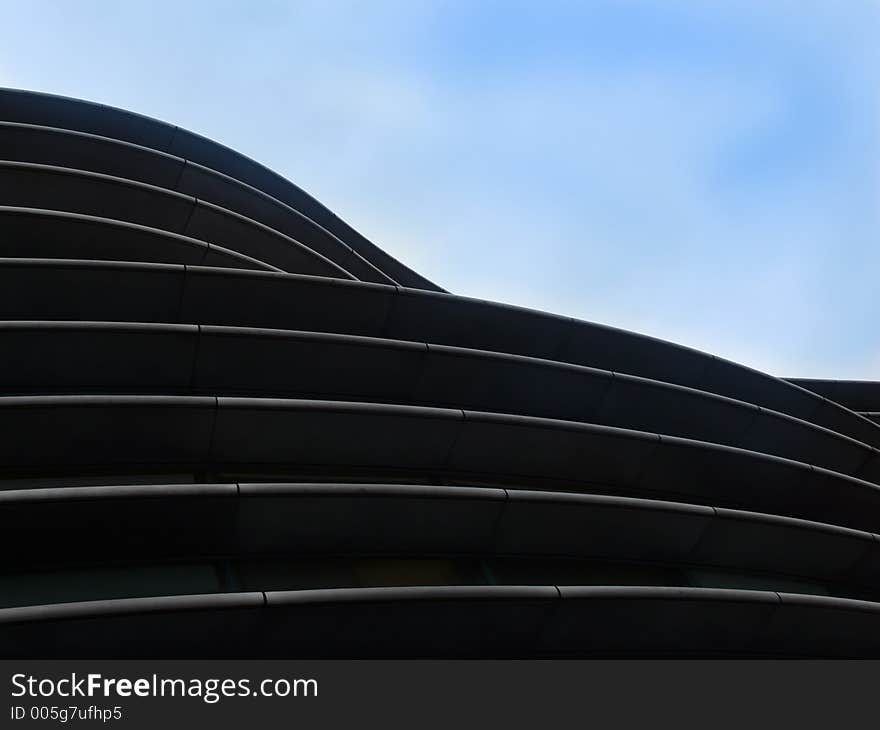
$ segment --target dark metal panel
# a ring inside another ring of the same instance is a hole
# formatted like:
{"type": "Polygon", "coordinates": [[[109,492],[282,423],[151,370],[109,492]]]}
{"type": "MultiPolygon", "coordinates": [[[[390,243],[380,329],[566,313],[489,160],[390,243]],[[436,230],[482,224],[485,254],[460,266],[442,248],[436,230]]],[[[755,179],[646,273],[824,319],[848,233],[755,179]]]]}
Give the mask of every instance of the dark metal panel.
{"type": "Polygon", "coordinates": [[[279,273],[283,273],[280,269],[259,260],[214,244],[208,244],[208,249],[201,265],[208,267],[219,267],[250,270],[265,271],[271,271],[279,273]]]}
{"type": "Polygon", "coordinates": [[[784,381],[753,369],[714,356],[710,365],[695,387],[730,397],[739,398],[784,413],[806,420],[812,420],[823,402],[814,394],[784,381]]]}
{"type": "Polygon", "coordinates": [[[612,385],[596,418],[597,422],[613,426],[656,432],[715,442],[739,445],[744,434],[756,417],[757,407],[743,402],[716,396],[705,392],[636,377],[615,375],[612,385]]]}
{"type": "Polygon", "coordinates": [[[860,479],[876,483],[880,482],[880,449],[872,448],[868,457],[855,472],[854,476],[860,479]]]}
{"type": "Polygon", "coordinates": [[[791,383],[819,394],[853,411],[880,411],[880,381],[862,380],[832,380],[797,378],[787,378],[791,383]]]}
{"type": "Polygon", "coordinates": [[[194,387],[217,393],[250,392],[283,396],[344,399],[403,403],[411,402],[426,356],[426,347],[420,344],[354,337],[278,330],[264,330],[211,326],[202,326],[198,360],[193,379],[194,387]]]}
{"type": "Polygon", "coordinates": [[[864,584],[873,586],[880,585],[880,537],[876,534],[872,534],[872,541],[866,552],[847,575],[843,578],[864,584]]]}
{"type": "Polygon", "coordinates": [[[832,498],[826,502],[824,508],[813,515],[805,515],[811,519],[875,532],[880,522],[877,517],[880,506],[880,485],[818,467],[812,467],[806,491],[829,494],[832,498]]]}
{"type": "Polygon", "coordinates": [[[776,594],[754,591],[678,588],[649,588],[559,587],[561,598],[556,612],[542,635],[537,653],[552,656],[625,656],[629,657],[743,655],[762,653],[763,648],[757,639],[762,627],[778,610],[779,600],[776,594]]]}
{"type": "Polygon", "coordinates": [[[511,657],[531,655],[540,629],[558,599],[554,587],[517,587],[483,586],[473,588],[443,587],[421,588],[349,589],[324,591],[268,592],[265,625],[266,649],[271,656],[336,657],[511,657]]]}
{"type": "Polygon", "coordinates": [[[461,411],[405,406],[394,406],[326,401],[304,401],[276,399],[230,398],[220,397],[211,460],[219,464],[254,464],[287,465],[299,468],[305,466],[378,467],[398,469],[440,469],[461,425],[461,411]]]}
{"type": "Polygon", "coordinates": [[[511,306],[487,303],[477,300],[443,294],[409,290],[404,289],[396,299],[384,335],[397,339],[427,341],[433,343],[550,358],[560,345],[570,320],[566,318],[511,306]]]}
{"type": "Polygon", "coordinates": [[[189,388],[197,345],[198,329],[195,325],[168,325],[42,322],[7,322],[0,322],[0,340],[3,344],[4,356],[0,360],[0,394],[52,392],[80,393],[102,391],[134,392],[167,389],[173,392],[180,392],[189,388]]]}
{"type": "Polygon", "coordinates": [[[103,565],[138,560],[188,559],[193,557],[232,554],[238,551],[235,529],[237,514],[237,489],[235,484],[181,485],[155,485],[88,487],[0,491],[0,566],[6,571],[40,567],[56,567],[92,561],[103,565]]]}
{"type": "Polygon", "coordinates": [[[157,150],[110,138],[47,126],[30,125],[0,121],[0,159],[36,163],[96,172],[144,182],[171,190],[175,189],[185,163],[183,159],[165,154],[157,150]]]}
{"type": "Polygon", "coordinates": [[[224,325],[267,327],[358,334],[374,334],[382,329],[396,290],[392,287],[316,277],[231,271],[224,269],[198,267],[187,270],[186,286],[182,302],[182,321],[224,325]]]}
{"type": "Polygon", "coordinates": [[[185,234],[195,238],[219,244],[243,254],[271,264],[287,271],[312,275],[352,279],[352,275],[330,260],[316,253],[306,246],[262,224],[233,212],[203,201],[198,201],[183,230],[185,234]]]}
{"type": "Polygon", "coordinates": [[[192,264],[202,264],[210,247],[202,241],[145,226],[80,214],[31,208],[19,208],[3,206],[0,210],[0,256],[7,257],[75,259],[192,264]]]}
{"type": "Polygon", "coordinates": [[[267,262],[307,273],[346,278],[352,278],[343,269],[304,246],[263,225],[232,212],[175,192],[126,179],[66,168],[0,161],[0,199],[5,205],[64,211],[140,224],[221,245],[267,262]]]}
{"type": "Polygon", "coordinates": [[[869,533],[812,522],[768,515],[716,508],[716,518],[710,521],[703,536],[689,557],[693,562],[718,565],[741,571],[772,571],[823,579],[844,580],[873,546],[873,539],[869,533]]]}
{"type": "Polygon", "coordinates": [[[730,447],[721,446],[663,435],[661,445],[649,456],[638,484],[639,488],[662,495],[666,498],[676,495],[687,501],[748,509],[817,519],[832,499],[835,492],[810,483],[811,467],[802,463],[730,447]]]}
{"type": "Polygon", "coordinates": [[[118,262],[8,259],[0,262],[0,318],[26,320],[67,320],[155,322],[177,322],[184,281],[185,266],[162,264],[134,264],[118,262]]]}
{"type": "Polygon", "coordinates": [[[131,222],[182,234],[195,202],[193,198],[160,188],[115,177],[66,168],[24,163],[0,161],[0,199],[5,205],[66,211],[131,222]]]}
{"type": "Polygon", "coordinates": [[[558,352],[558,358],[567,361],[668,382],[692,386],[698,382],[711,360],[710,355],[658,339],[595,323],[573,320],[563,347],[558,352]]]}
{"type": "Polygon", "coordinates": [[[742,439],[741,448],[757,451],[766,450],[783,457],[795,459],[819,465],[846,474],[855,474],[873,455],[873,450],[865,444],[802,420],[762,409],[742,439]]]}
{"type": "Polygon", "coordinates": [[[834,431],[846,434],[863,442],[876,447],[880,442],[880,425],[867,418],[862,414],[854,414],[853,411],[858,409],[849,410],[829,400],[825,399],[819,409],[811,419],[834,431]]]}
{"type": "Polygon", "coordinates": [[[526,476],[562,480],[573,480],[578,483],[630,485],[636,481],[643,461],[659,442],[657,435],[572,422],[466,411],[463,427],[449,458],[449,469],[469,473],[501,474],[507,477],[526,476]]]}
{"type": "Polygon", "coordinates": [[[274,229],[288,237],[305,245],[317,253],[334,262],[361,280],[389,284],[394,284],[393,280],[353,252],[349,246],[298,211],[261,191],[226,175],[189,161],[185,167],[180,178],[177,189],[183,192],[248,217],[274,229]]]}
{"type": "Polygon", "coordinates": [[[234,593],[93,601],[0,610],[0,658],[60,658],[81,657],[122,658],[188,658],[260,656],[260,646],[255,640],[263,618],[264,598],[262,593],[234,593]]]}
{"type": "Polygon", "coordinates": [[[714,515],[713,508],[707,507],[593,495],[579,495],[509,489],[509,499],[499,523],[496,549],[498,553],[528,555],[559,555],[620,560],[681,562],[691,552],[714,515]]]}
{"type": "Polygon", "coordinates": [[[416,400],[432,404],[563,419],[595,421],[597,412],[612,382],[612,373],[518,356],[428,344],[424,372],[415,393],[416,400]]]}
{"type": "Polygon", "coordinates": [[[0,443],[0,461],[5,469],[51,469],[100,466],[105,469],[120,465],[165,465],[202,463],[207,455],[215,411],[215,398],[142,396],[23,396],[0,398],[0,429],[6,436],[0,443]]]}
{"type": "Polygon", "coordinates": [[[3,120],[67,128],[115,138],[161,150],[168,150],[177,128],[172,125],[138,114],[109,106],[73,98],[18,89],[2,88],[0,94],[0,116],[3,120]]]}
{"type": "Polygon", "coordinates": [[[853,600],[796,594],[780,593],[781,609],[773,616],[765,629],[762,641],[769,650],[776,654],[788,656],[816,656],[830,658],[880,657],[880,604],[853,600]]]}
{"type": "Polygon", "coordinates": [[[312,484],[240,484],[241,502],[239,510],[239,539],[241,552],[303,554],[388,553],[412,555],[442,553],[482,554],[491,551],[493,530],[505,500],[505,491],[498,489],[445,488],[386,485],[312,484]]]}

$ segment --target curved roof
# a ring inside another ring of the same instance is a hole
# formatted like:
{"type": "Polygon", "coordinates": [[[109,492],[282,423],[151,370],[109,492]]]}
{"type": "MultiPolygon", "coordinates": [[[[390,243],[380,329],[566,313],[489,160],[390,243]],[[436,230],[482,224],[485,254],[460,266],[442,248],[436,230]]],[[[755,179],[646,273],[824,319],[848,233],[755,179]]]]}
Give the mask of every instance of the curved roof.
{"type": "Polygon", "coordinates": [[[591,322],[446,293],[387,254],[289,181],[230,149],[164,122],[98,104],[32,92],[0,90],[0,467],[0,656],[502,657],[637,656],[879,656],[880,388],[874,383],[780,379],[687,347],[591,322]]]}

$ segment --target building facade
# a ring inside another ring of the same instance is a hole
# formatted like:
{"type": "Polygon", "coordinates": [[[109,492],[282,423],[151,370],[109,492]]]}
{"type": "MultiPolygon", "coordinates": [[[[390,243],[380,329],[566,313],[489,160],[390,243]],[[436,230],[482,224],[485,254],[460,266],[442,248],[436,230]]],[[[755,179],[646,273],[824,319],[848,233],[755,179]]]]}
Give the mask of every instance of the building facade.
{"type": "Polygon", "coordinates": [[[784,381],[702,352],[612,327],[449,294],[377,247],[292,183],[240,154],[175,126],[103,105],[7,88],[0,95],[0,657],[441,657],[880,656],[880,384],[827,381],[784,381]]]}

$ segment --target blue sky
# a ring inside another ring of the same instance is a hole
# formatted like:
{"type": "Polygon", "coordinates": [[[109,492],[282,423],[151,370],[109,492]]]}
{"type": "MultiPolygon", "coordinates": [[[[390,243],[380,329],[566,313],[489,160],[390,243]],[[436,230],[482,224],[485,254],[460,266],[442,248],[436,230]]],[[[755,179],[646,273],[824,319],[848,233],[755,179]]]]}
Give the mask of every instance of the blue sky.
{"type": "Polygon", "coordinates": [[[165,119],[223,142],[272,167],[312,193],[376,243],[454,293],[519,304],[631,329],[715,353],[779,375],[880,379],[880,2],[876,0],[631,0],[567,2],[259,2],[63,2],[0,0],[4,32],[0,52],[0,84],[92,99],[165,119]]]}

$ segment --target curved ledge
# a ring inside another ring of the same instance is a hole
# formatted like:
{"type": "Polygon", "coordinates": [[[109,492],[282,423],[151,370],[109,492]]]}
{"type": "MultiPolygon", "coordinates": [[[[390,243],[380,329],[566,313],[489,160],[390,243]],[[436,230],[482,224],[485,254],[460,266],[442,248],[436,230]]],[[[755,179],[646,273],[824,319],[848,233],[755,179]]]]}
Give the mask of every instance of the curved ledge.
{"type": "Polygon", "coordinates": [[[433,290],[441,290],[437,286],[381,250],[298,187],[256,162],[224,146],[175,126],[116,108],[64,97],[13,89],[0,89],[3,120],[52,127],[60,127],[111,138],[151,148],[184,158],[252,186],[298,211],[340,239],[376,269],[400,284],[433,290]]]}
{"type": "Polygon", "coordinates": [[[788,382],[816,393],[840,404],[856,412],[875,412],[880,411],[880,382],[863,380],[835,380],[803,379],[787,378],[788,382]]]}
{"type": "Polygon", "coordinates": [[[0,262],[0,317],[7,319],[88,320],[159,321],[320,331],[422,341],[554,360],[635,375],[733,398],[798,418],[873,446],[880,444],[879,425],[815,394],[753,370],[668,343],[598,325],[487,302],[337,279],[189,266],[177,272],[166,268],[98,264],[86,276],[87,262],[76,264],[77,277],[66,274],[62,262],[8,260],[0,262]]]}
{"type": "Polygon", "coordinates": [[[34,163],[93,172],[131,180],[182,193],[219,206],[263,224],[307,246],[363,280],[385,283],[396,283],[363,258],[335,236],[299,212],[251,186],[192,162],[148,148],[112,139],[68,130],[6,122],[0,122],[0,160],[34,163]]]}
{"type": "Polygon", "coordinates": [[[114,656],[121,658],[209,656],[275,656],[372,658],[658,656],[776,656],[877,657],[880,653],[880,603],[776,593],[719,589],[522,587],[485,586],[477,588],[395,588],[194,596],[44,606],[0,610],[0,656],[11,658],[25,656],[28,646],[42,657],[114,656]],[[225,642],[214,641],[221,629],[225,642]]]}
{"type": "Polygon", "coordinates": [[[687,437],[800,460],[852,475],[880,479],[880,452],[818,426],[744,402],[656,381],[552,361],[459,348],[348,335],[214,326],[151,325],[87,322],[38,322],[4,321],[0,329],[9,356],[0,364],[0,394],[84,393],[88,392],[273,396],[378,402],[473,409],[599,424],[687,437]],[[56,365],[60,360],[67,364],[61,373],[56,365]]]}
{"type": "Polygon", "coordinates": [[[107,616],[122,616],[131,614],[148,613],[180,612],[262,607],[264,603],[264,595],[260,591],[251,593],[234,593],[114,599],[0,609],[0,624],[10,624],[34,621],[66,620],[107,616]]]}
{"type": "Polygon", "coordinates": [[[173,263],[280,272],[278,268],[243,254],[193,238],[141,225],[87,215],[40,209],[0,206],[0,258],[76,259],[154,263],[173,263]]]}
{"type": "Polygon", "coordinates": [[[146,184],[100,174],[65,168],[27,163],[0,161],[0,199],[10,207],[36,208],[89,215],[143,225],[209,242],[215,242],[239,253],[262,260],[286,271],[323,276],[353,278],[347,271],[303,244],[244,216],[198,199],[146,184]]]}
{"type": "Polygon", "coordinates": [[[0,397],[0,427],[11,436],[0,445],[0,454],[6,474],[48,474],[98,468],[120,474],[120,469],[225,469],[307,474],[328,469],[349,474],[442,476],[523,486],[536,483],[573,490],[659,495],[679,501],[695,500],[870,529],[880,508],[880,486],[803,463],[731,447],[611,427],[547,419],[425,407],[281,399],[133,396],[0,397]]]}
{"type": "Polygon", "coordinates": [[[619,497],[490,488],[331,483],[317,484],[242,484],[156,485],[31,489],[0,492],[0,567],[14,571],[105,562],[109,549],[117,562],[132,563],[178,558],[209,560],[221,556],[311,556],[358,555],[564,558],[634,564],[721,569],[762,574],[770,584],[773,577],[835,584],[841,589],[880,591],[880,538],[870,533],[810,521],[688,504],[619,497]],[[42,538],[47,530],[57,537],[51,545],[42,538]],[[60,562],[56,545],[64,544],[64,558],[60,562]]]}

